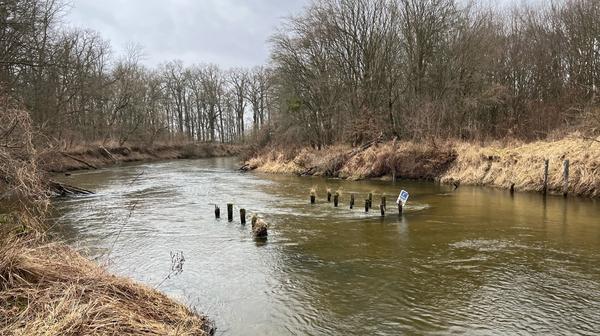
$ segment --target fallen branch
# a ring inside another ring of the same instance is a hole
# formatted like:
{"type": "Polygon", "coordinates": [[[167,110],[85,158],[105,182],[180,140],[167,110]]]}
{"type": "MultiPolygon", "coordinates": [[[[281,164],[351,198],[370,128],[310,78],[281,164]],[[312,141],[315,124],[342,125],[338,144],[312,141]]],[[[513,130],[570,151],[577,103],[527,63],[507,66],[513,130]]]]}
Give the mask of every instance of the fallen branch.
{"type": "Polygon", "coordinates": [[[100,148],[106,155],[109,159],[113,160],[114,163],[117,163],[118,161],[104,146],[100,146],[100,148]]]}
{"type": "Polygon", "coordinates": [[[240,166],[239,171],[246,172],[252,170],[250,167],[251,166],[248,163],[244,164],[241,168],[240,166]]]}
{"type": "Polygon", "coordinates": [[[65,196],[86,195],[90,195],[94,194],[94,192],[81,188],[55,181],[51,180],[48,183],[48,189],[53,193],[58,196],[65,196]]]}
{"type": "Polygon", "coordinates": [[[366,150],[371,147],[382,142],[383,140],[383,134],[381,133],[378,137],[364,144],[357,148],[353,149],[350,153],[351,155],[355,155],[361,152],[366,150]]]}
{"type": "Polygon", "coordinates": [[[314,170],[318,169],[317,168],[317,166],[312,166],[305,171],[298,174],[298,176],[304,177],[305,176],[312,176],[314,174],[314,170]]]}
{"type": "Polygon", "coordinates": [[[71,159],[81,163],[89,167],[90,168],[94,169],[98,169],[97,167],[83,160],[77,158],[73,156],[63,152],[61,152],[61,154],[71,159]]]}

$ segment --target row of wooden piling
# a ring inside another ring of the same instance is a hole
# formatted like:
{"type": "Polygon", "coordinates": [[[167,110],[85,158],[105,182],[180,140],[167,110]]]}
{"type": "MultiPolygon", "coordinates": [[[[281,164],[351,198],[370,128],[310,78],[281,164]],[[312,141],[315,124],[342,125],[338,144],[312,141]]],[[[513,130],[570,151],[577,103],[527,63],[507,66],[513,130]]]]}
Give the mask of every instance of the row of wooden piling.
{"type": "MultiPolygon", "coordinates": [[[[570,160],[563,160],[563,196],[566,197],[568,196],[569,180],[570,160]]],[[[547,158],[544,162],[543,179],[543,187],[542,191],[544,196],[546,196],[548,192],[549,165],[550,162],[547,158]]],[[[514,191],[514,184],[510,191],[514,191]]]]}
{"type": "MultiPolygon", "coordinates": [[[[333,204],[335,208],[339,207],[339,201],[340,197],[339,192],[336,192],[332,195],[331,191],[327,191],[327,202],[331,203],[333,197],[333,204]]],[[[367,214],[373,207],[373,193],[369,193],[365,200],[365,204],[364,209],[367,214]]],[[[382,217],[384,217],[386,213],[387,207],[387,200],[386,196],[382,196],[380,204],[380,212],[382,217]]],[[[350,194],[350,199],[349,206],[351,210],[354,209],[355,203],[355,194],[350,194]]],[[[316,196],[314,192],[310,192],[310,203],[314,205],[316,202],[316,196]]],[[[401,214],[403,213],[403,207],[401,203],[398,206],[398,213],[401,214]]]]}
{"type": "MultiPolygon", "coordinates": [[[[251,220],[253,234],[255,238],[264,238],[268,236],[267,224],[255,215],[253,215],[251,220]]],[[[233,222],[234,218],[234,210],[233,212],[234,205],[231,203],[227,203],[227,218],[229,222],[233,222]]],[[[245,226],[247,221],[246,222],[247,214],[246,209],[240,207],[239,211],[240,223],[245,226]]],[[[215,218],[220,220],[221,214],[220,209],[218,205],[215,205],[215,218]]]]}

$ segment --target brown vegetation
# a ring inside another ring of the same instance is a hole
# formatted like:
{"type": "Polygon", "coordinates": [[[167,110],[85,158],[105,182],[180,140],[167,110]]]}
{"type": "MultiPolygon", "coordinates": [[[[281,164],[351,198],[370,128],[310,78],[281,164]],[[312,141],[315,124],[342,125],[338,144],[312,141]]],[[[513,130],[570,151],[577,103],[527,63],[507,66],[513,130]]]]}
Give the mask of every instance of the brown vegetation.
{"type": "Polygon", "coordinates": [[[173,143],[157,144],[150,146],[126,146],[93,144],[82,146],[65,151],[47,151],[40,154],[39,162],[42,169],[51,172],[62,172],[76,170],[96,169],[121,163],[143,161],[151,161],[181,159],[195,159],[200,158],[233,156],[239,153],[241,146],[222,144],[183,142],[185,143],[173,143]]]}
{"type": "Polygon", "coordinates": [[[6,214],[0,214],[0,335],[207,335],[215,331],[207,319],[151,288],[138,284],[128,279],[111,275],[104,269],[64,245],[48,243],[44,222],[48,203],[48,193],[38,168],[37,153],[32,143],[33,133],[28,113],[19,109],[13,101],[6,99],[0,101],[0,201],[6,214]]]}
{"type": "Polygon", "coordinates": [[[527,143],[517,142],[510,144],[493,143],[485,146],[464,142],[453,141],[420,143],[394,141],[375,145],[360,152],[345,146],[333,146],[320,150],[308,148],[290,153],[283,150],[266,150],[250,159],[247,163],[250,168],[269,173],[286,173],[355,179],[390,177],[433,180],[451,184],[456,182],[465,184],[509,188],[514,184],[515,190],[526,191],[542,191],[544,159],[550,159],[549,184],[549,192],[562,192],[563,180],[563,160],[570,159],[569,193],[587,197],[600,197],[600,139],[588,139],[576,134],[561,140],[527,143]]]}
{"type": "Polygon", "coordinates": [[[508,137],[529,141],[545,139],[557,132],[565,135],[577,130],[599,135],[600,31],[600,2],[596,0],[523,1],[500,5],[493,2],[447,0],[320,0],[312,2],[301,14],[291,17],[272,39],[275,96],[277,100],[274,137],[278,144],[300,144],[318,147],[341,143],[360,144],[382,132],[389,139],[421,141],[434,137],[476,141],[508,137]]]}
{"type": "Polygon", "coordinates": [[[10,242],[4,241],[0,249],[0,329],[1,335],[209,335],[212,331],[211,323],[205,318],[201,316],[157,291],[128,279],[111,275],[105,270],[69,248],[59,244],[40,245],[37,241],[20,240],[10,242]]]}

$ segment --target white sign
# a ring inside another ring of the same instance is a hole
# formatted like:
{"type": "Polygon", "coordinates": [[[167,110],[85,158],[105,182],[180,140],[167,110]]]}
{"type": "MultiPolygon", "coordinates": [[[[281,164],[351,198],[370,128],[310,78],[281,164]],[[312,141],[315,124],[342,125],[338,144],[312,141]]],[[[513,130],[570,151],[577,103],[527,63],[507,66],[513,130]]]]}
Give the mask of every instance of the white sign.
{"type": "Polygon", "coordinates": [[[403,190],[400,193],[396,203],[398,204],[402,203],[402,206],[406,206],[405,205],[409,198],[409,194],[407,191],[403,190]]]}

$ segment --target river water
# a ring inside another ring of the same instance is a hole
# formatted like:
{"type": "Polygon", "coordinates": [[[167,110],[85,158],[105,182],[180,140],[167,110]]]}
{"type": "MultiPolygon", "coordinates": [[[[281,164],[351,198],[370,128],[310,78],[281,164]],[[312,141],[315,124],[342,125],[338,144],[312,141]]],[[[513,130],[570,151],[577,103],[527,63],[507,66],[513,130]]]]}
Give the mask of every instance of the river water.
{"type": "Polygon", "coordinates": [[[348,181],[238,173],[235,159],[207,159],[142,164],[78,173],[62,178],[66,182],[96,191],[97,195],[56,201],[58,228],[67,241],[119,274],[129,276],[154,287],[204,312],[216,321],[218,335],[405,335],[575,334],[600,334],[600,201],[550,196],[545,202],[539,194],[519,193],[512,198],[507,191],[464,186],[453,192],[449,187],[423,182],[348,181]],[[267,241],[254,241],[249,227],[240,226],[238,212],[240,206],[260,215],[271,225],[267,241]],[[377,208],[365,215],[364,198],[373,191],[375,209],[383,192],[388,196],[389,214],[382,219],[377,208]],[[412,196],[401,217],[392,206],[401,188],[409,191],[412,196]],[[325,188],[342,191],[339,209],[325,201],[325,188]],[[172,253],[184,253],[183,272],[171,273],[172,253]],[[235,221],[230,223],[225,219],[227,202],[235,203],[235,221]],[[318,204],[309,205],[309,189],[317,188],[318,204]],[[348,208],[349,193],[356,193],[357,205],[353,211],[348,208]],[[220,204],[223,219],[215,220],[213,203],[220,204]]]}

